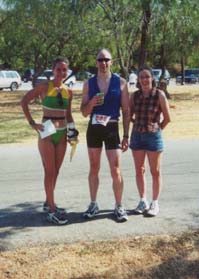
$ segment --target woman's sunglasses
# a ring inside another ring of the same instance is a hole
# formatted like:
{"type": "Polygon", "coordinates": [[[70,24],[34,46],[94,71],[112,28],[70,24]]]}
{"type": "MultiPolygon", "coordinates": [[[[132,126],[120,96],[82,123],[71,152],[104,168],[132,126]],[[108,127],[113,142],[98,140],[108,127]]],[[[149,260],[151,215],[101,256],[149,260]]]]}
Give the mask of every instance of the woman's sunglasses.
{"type": "Polygon", "coordinates": [[[100,62],[108,62],[112,60],[109,58],[98,58],[97,61],[100,62]]]}
{"type": "Polygon", "coordinates": [[[61,106],[63,106],[64,102],[63,103],[63,98],[60,90],[59,93],[58,91],[56,98],[57,96],[58,104],[61,106]]]}

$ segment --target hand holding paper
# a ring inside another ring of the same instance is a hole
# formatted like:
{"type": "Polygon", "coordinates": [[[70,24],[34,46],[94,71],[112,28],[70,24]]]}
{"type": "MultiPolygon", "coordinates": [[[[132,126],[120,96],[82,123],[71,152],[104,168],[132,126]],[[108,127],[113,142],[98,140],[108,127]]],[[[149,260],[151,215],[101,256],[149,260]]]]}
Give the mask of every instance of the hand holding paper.
{"type": "Polygon", "coordinates": [[[56,130],[54,125],[51,120],[49,120],[45,121],[43,124],[42,122],[44,129],[43,131],[38,130],[42,139],[48,137],[48,136],[53,134],[56,133],[56,130]]]}

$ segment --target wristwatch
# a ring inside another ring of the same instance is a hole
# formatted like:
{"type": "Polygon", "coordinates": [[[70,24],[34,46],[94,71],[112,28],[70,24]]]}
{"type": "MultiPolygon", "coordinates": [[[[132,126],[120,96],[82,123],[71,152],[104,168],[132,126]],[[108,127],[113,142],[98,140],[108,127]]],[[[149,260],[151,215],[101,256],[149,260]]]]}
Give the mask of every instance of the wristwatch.
{"type": "Polygon", "coordinates": [[[29,122],[30,125],[32,126],[36,124],[36,123],[32,118],[29,122]]]}

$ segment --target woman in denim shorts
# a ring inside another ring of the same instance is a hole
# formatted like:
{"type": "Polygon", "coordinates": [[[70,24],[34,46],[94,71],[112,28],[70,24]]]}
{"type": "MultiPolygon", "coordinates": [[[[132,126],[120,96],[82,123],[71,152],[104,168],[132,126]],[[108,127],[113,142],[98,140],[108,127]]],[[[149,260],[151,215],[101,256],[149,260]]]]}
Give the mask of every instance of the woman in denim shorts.
{"type": "Polygon", "coordinates": [[[161,156],[163,149],[162,131],[170,121],[169,105],[164,92],[156,88],[155,82],[152,71],[149,67],[145,66],[138,70],[138,81],[137,86],[138,90],[132,94],[130,100],[131,120],[133,125],[130,142],[130,146],[134,160],[136,175],[136,181],[138,190],[140,197],[140,201],[138,205],[134,210],[134,214],[145,214],[145,216],[152,217],[157,215],[159,211],[158,199],[161,185],[161,173],[160,169],[161,161],[161,156]],[[153,194],[152,201],[149,206],[146,195],[146,187],[145,168],[146,156],[148,159],[152,180],[152,189],[153,194]]]}

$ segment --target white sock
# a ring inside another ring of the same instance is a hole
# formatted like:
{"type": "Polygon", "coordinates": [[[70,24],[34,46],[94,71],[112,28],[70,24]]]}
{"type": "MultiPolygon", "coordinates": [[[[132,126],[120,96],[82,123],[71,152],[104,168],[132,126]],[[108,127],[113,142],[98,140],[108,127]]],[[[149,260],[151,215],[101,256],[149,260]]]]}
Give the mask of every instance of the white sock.
{"type": "Polygon", "coordinates": [[[158,200],[154,200],[152,201],[154,204],[158,204],[158,200]]]}

